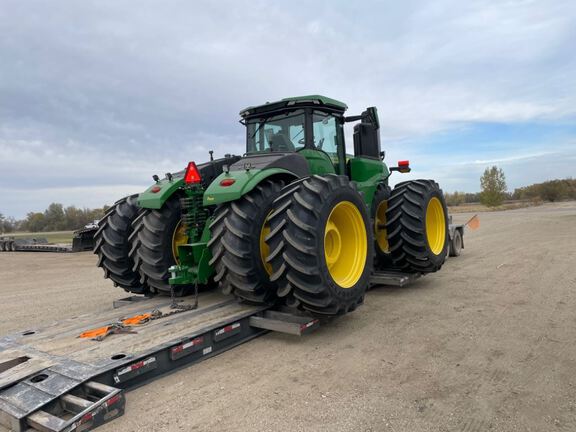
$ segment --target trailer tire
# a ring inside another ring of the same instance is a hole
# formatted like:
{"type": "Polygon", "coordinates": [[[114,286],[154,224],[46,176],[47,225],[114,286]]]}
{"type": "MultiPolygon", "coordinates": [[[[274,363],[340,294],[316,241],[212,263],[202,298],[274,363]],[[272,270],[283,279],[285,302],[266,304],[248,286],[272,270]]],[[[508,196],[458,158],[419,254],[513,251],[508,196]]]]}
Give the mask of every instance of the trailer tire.
{"type": "Polygon", "coordinates": [[[268,255],[267,246],[264,240],[268,233],[268,226],[267,219],[271,212],[273,203],[285,184],[283,180],[271,180],[267,179],[258,184],[254,189],[235,201],[223,204],[216,208],[213,221],[210,226],[211,238],[208,243],[212,256],[210,263],[215,269],[214,279],[218,283],[225,294],[234,294],[237,298],[251,303],[264,304],[273,304],[276,300],[276,285],[270,281],[271,266],[264,261],[268,255]]]}
{"type": "Polygon", "coordinates": [[[443,194],[438,184],[432,180],[414,180],[397,184],[392,193],[386,214],[388,236],[393,265],[403,271],[413,273],[430,273],[439,270],[445,261],[448,250],[449,240],[447,209],[443,194]]]}
{"type": "Polygon", "coordinates": [[[148,293],[148,287],[140,281],[140,276],[138,272],[133,270],[134,263],[129,254],[131,246],[130,238],[133,232],[132,223],[141,211],[137,204],[137,195],[131,195],[118,201],[108,210],[103,218],[99,223],[99,227],[94,236],[94,245],[93,253],[98,255],[98,266],[104,270],[104,277],[112,280],[115,286],[119,286],[126,291],[138,294],[144,294],[148,293]]]}
{"type": "Polygon", "coordinates": [[[286,194],[281,195],[274,204],[275,210],[270,217],[270,234],[267,241],[271,250],[268,259],[274,271],[270,279],[278,283],[278,296],[286,299],[286,305],[324,316],[339,315],[353,311],[363,301],[373,267],[373,230],[368,210],[361,195],[347,177],[330,174],[306,178],[286,194]]]}
{"type": "Polygon", "coordinates": [[[460,256],[463,245],[462,239],[462,235],[459,229],[455,229],[454,232],[452,240],[450,241],[449,256],[451,257],[455,257],[460,256]]]}

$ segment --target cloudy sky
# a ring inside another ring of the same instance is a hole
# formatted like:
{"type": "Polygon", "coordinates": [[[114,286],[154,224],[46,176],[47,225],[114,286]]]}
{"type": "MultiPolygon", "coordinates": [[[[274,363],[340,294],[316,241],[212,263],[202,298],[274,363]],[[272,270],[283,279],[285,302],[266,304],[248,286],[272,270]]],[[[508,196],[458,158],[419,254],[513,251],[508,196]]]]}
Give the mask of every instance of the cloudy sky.
{"type": "Polygon", "coordinates": [[[409,158],[414,171],[408,177],[437,178],[445,190],[477,191],[483,168],[495,164],[505,169],[510,189],[542,180],[576,175],[576,4],[573,0],[511,1],[412,0],[376,2],[324,1],[281,1],[97,0],[0,0],[0,213],[22,219],[29,211],[43,211],[50,202],[95,208],[147,187],[153,175],[182,169],[189,160],[205,161],[211,148],[218,154],[243,151],[244,129],[238,122],[240,108],[289,96],[320,93],[347,102],[353,115],[368,106],[378,106],[382,125],[382,140],[389,163],[409,158]]]}

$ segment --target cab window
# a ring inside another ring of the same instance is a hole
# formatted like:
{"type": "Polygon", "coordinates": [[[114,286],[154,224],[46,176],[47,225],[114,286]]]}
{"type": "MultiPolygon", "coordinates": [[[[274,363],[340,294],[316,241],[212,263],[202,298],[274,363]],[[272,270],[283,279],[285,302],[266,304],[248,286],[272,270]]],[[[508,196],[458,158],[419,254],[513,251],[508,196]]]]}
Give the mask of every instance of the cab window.
{"type": "Polygon", "coordinates": [[[264,152],[288,152],[295,151],[304,147],[305,141],[304,127],[305,123],[303,110],[295,110],[276,115],[267,117],[251,119],[247,121],[247,153],[264,152]]]}
{"type": "Polygon", "coordinates": [[[313,134],[314,144],[316,148],[325,152],[330,156],[334,163],[338,163],[337,140],[337,127],[336,118],[329,114],[317,111],[313,112],[313,134]]]}

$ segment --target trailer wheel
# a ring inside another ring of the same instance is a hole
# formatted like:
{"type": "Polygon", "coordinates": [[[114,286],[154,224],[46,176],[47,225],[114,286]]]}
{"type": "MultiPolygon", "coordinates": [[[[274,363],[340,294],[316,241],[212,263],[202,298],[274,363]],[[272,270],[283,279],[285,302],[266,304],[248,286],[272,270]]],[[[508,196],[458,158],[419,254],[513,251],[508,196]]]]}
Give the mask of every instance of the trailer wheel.
{"type": "Polygon", "coordinates": [[[373,267],[373,231],[367,207],[355,186],[345,176],[328,175],[306,178],[286,195],[282,195],[273,205],[276,209],[270,218],[271,230],[267,240],[271,251],[268,260],[274,269],[270,280],[278,282],[278,296],[286,298],[287,305],[322,315],[337,315],[352,311],[363,301],[373,267]]]}
{"type": "Polygon", "coordinates": [[[265,261],[269,251],[265,239],[270,230],[268,222],[268,217],[272,211],[272,204],[286,182],[280,181],[265,180],[251,191],[238,200],[221,205],[216,209],[213,221],[210,226],[211,238],[208,244],[212,254],[210,264],[214,266],[215,272],[215,281],[219,283],[225,295],[232,293],[237,297],[248,302],[272,304],[276,299],[275,286],[270,280],[271,266],[265,261]]]}
{"type": "Polygon", "coordinates": [[[462,235],[459,229],[455,229],[454,232],[453,237],[450,243],[449,254],[449,256],[454,257],[460,256],[462,248],[462,235]]]}
{"type": "Polygon", "coordinates": [[[414,180],[397,184],[391,195],[387,212],[387,226],[391,255],[395,267],[407,272],[422,273],[434,272],[440,269],[446,258],[448,250],[449,239],[447,210],[443,194],[437,183],[432,180],[414,180]]]}
{"type": "Polygon", "coordinates": [[[10,245],[10,250],[14,252],[18,250],[18,246],[17,246],[16,242],[11,242],[10,245]]]}
{"type": "Polygon", "coordinates": [[[112,280],[115,286],[119,286],[125,290],[137,294],[145,294],[148,290],[147,286],[141,283],[139,273],[133,270],[134,263],[129,255],[130,247],[130,237],[133,232],[132,223],[140,212],[137,202],[137,195],[132,195],[118,201],[108,210],[103,218],[99,223],[99,227],[94,236],[94,247],[93,252],[98,255],[98,266],[104,270],[104,277],[112,280]]]}
{"type": "MultiPolygon", "coordinates": [[[[171,290],[169,282],[170,275],[168,270],[170,266],[175,265],[178,261],[178,245],[188,243],[188,238],[186,232],[181,222],[181,211],[180,196],[175,194],[166,201],[161,209],[146,209],[133,223],[134,234],[130,254],[134,262],[134,270],[138,270],[142,282],[147,284],[152,292],[170,294],[171,290]]],[[[179,296],[186,295],[192,287],[183,285],[175,287],[175,295],[179,296]]]]}
{"type": "Polygon", "coordinates": [[[5,250],[4,246],[4,242],[0,242],[0,252],[3,252],[5,250]]]}

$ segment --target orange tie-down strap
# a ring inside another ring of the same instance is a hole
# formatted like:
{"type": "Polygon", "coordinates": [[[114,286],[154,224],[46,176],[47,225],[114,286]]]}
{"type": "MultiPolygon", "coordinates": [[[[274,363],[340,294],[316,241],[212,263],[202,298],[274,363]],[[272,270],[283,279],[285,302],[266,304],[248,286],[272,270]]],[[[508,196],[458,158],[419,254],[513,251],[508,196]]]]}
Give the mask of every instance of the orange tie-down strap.
{"type": "Polygon", "coordinates": [[[147,313],[138,315],[121,320],[118,324],[112,324],[102,327],[85,331],[78,336],[81,338],[86,338],[95,339],[102,338],[108,335],[113,329],[118,327],[119,325],[124,326],[135,326],[143,324],[149,321],[152,316],[152,313],[147,313]]]}

